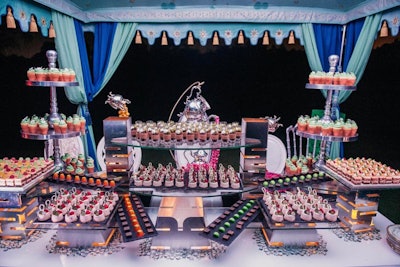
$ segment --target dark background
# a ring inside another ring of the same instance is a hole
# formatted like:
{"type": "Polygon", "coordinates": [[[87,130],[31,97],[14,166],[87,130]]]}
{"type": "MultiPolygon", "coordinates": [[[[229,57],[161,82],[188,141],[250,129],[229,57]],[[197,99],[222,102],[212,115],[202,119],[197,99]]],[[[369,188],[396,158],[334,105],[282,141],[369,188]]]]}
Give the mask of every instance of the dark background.
{"type": "MultiPolygon", "coordinates": [[[[202,47],[198,42],[193,46],[186,46],[184,40],[180,46],[174,46],[171,40],[167,46],[161,46],[159,41],[150,47],[145,41],[140,45],[133,44],[112,78],[100,94],[89,104],[96,141],[102,137],[102,122],[106,117],[117,115],[116,111],[104,103],[109,92],[121,94],[133,102],[128,106],[133,120],[167,120],[176,101],[187,87],[196,81],[203,81],[202,94],[212,107],[208,114],[215,114],[225,121],[241,121],[241,117],[260,117],[278,115],[283,125],[275,134],[286,144],[285,128],[295,124],[298,116],[304,114],[311,114],[311,109],[324,109],[325,101],[321,93],[317,90],[304,89],[310,70],[304,50],[298,46],[281,45],[253,46],[247,42],[240,46],[235,41],[229,46],[225,46],[221,39],[219,47],[208,44],[202,47]]],[[[400,39],[388,37],[377,41],[363,76],[356,90],[340,108],[348,117],[355,120],[359,127],[359,139],[355,142],[344,144],[345,157],[370,157],[400,170],[400,159],[398,155],[400,144],[398,138],[400,131],[399,127],[398,90],[400,90],[400,39]],[[381,44],[382,40],[388,44],[381,44]]],[[[30,67],[42,66],[46,68],[48,64],[45,53],[48,49],[55,49],[53,40],[42,37],[40,33],[22,33],[19,29],[13,30],[5,28],[5,22],[0,27],[0,84],[2,92],[0,111],[2,118],[0,134],[0,157],[11,156],[37,156],[43,153],[44,142],[21,139],[19,123],[23,117],[35,114],[42,115],[49,111],[49,92],[48,88],[29,87],[25,86],[26,70],[30,67]]],[[[400,223],[400,190],[386,190],[382,192],[380,210],[395,222],[400,223]]],[[[59,112],[69,115],[76,112],[76,107],[67,100],[62,88],[57,91],[59,112]]],[[[172,120],[178,120],[177,114],[183,110],[184,97],[173,114],[172,120]]],[[[93,38],[89,33],[87,39],[89,44],[93,38]]],[[[239,161],[239,152],[235,156],[239,161]]]]}

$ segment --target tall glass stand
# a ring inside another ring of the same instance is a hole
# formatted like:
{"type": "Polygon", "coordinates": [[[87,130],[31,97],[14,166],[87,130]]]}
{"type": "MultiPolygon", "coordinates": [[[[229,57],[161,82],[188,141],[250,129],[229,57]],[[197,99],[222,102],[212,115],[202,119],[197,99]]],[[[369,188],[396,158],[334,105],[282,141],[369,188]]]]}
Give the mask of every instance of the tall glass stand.
{"type": "MultiPolygon", "coordinates": [[[[67,131],[67,133],[56,133],[54,130],[54,121],[61,119],[61,115],[58,112],[58,108],[56,88],[59,87],[64,87],[77,86],[80,84],[75,81],[71,82],[57,81],[29,81],[31,80],[26,81],[26,86],[37,87],[50,87],[50,113],[48,118],[49,128],[48,134],[31,133],[21,132],[22,138],[34,140],[46,140],[45,146],[46,152],[48,147],[48,140],[53,139],[53,153],[55,167],[62,168],[63,164],[60,153],[60,146],[59,139],[69,138],[78,136],[82,135],[80,131],[67,131]]],[[[50,50],[46,54],[49,64],[50,69],[56,67],[56,63],[57,55],[56,51],[50,50]]]]}

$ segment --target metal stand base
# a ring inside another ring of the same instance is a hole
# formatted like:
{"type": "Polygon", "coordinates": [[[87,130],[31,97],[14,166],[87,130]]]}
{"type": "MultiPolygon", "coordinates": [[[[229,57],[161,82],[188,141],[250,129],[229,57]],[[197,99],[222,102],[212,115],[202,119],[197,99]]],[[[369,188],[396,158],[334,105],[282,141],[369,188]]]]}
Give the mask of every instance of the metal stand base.
{"type": "Polygon", "coordinates": [[[262,232],[269,246],[276,247],[290,246],[295,247],[304,247],[319,246],[319,237],[316,229],[302,229],[296,230],[294,229],[274,230],[267,228],[262,228],[262,232]]]}
{"type": "Polygon", "coordinates": [[[203,231],[205,225],[204,218],[203,201],[202,197],[162,197],[156,223],[157,236],[153,237],[151,249],[176,249],[185,248],[205,250],[211,249],[210,240],[199,237],[199,232],[203,231]]]}

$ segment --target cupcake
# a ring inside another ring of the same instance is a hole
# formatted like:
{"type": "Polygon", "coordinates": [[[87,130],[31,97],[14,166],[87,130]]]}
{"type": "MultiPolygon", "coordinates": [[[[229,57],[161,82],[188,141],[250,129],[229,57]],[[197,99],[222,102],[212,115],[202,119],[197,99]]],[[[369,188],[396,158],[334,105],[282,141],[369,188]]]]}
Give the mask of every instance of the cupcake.
{"type": "Polygon", "coordinates": [[[35,69],[32,67],[28,69],[27,73],[27,77],[29,81],[35,81],[36,79],[35,69]]]}
{"type": "Polygon", "coordinates": [[[29,124],[30,120],[28,116],[27,116],[23,118],[20,123],[21,128],[22,132],[27,133],[29,132],[29,124]]]}
{"type": "Polygon", "coordinates": [[[348,85],[350,86],[354,86],[356,82],[356,75],[352,72],[349,73],[348,81],[348,85]]]}
{"type": "Polygon", "coordinates": [[[51,81],[59,81],[61,76],[61,74],[58,68],[50,68],[48,71],[48,80],[51,81]]]}
{"type": "Polygon", "coordinates": [[[68,81],[72,82],[75,81],[76,77],[76,74],[74,70],[70,69],[69,68],[68,73],[67,78],[68,76],[68,81]]]}
{"type": "Polygon", "coordinates": [[[59,125],[60,133],[62,134],[66,134],[68,129],[67,128],[67,122],[66,124],[65,120],[61,120],[59,121],[59,125]]]}
{"type": "Polygon", "coordinates": [[[81,122],[79,117],[73,117],[73,130],[76,131],[81,131],[81,122]]]}
{"type": "Polygon", "coordinates": [[[309,75],[309,83],[311,84],[315,84],[317,83],[316,78],[316,73],[315,71],[311,71],[309,75]]]}
{"type": "Polygon", "coordinates": [[[341,120],[337,120],[333,125],[333,126],[332,130],[333,136],[343,136],[343,122],[341,120]]]}
{"type": "Polygon", "coordinates": [[[311,134],[315,134],[317,130],[317,120],[315,118],[311,118],[308,123],[307,130],[307,132],[311,134]]]}
{"type": "Polygon", "coordinates": [[[89,157],[88,157],[86,161],[86,168],[88,173],[93,173],[94,171],[94,162],[93,158],[89,157]]]}
{"type": "Polygon", "coordinates": [[[347,121],[347,122],[343,124],[343,136],[347,137],[352,136],[352,126],[351,122],[347,121]]]}
{"type": "Polygon", "coordinates": [[[65,169],[67,173],[72,173],[76,170],[75,169],[70,163],[69,165],[67,165],[66,169],[65,169]]]}
{"type": "Polygon", "coordinates": [[[298,130],[302,132],[306,132],[307,130],[307,126],[308,124],[307,119],[308,121],[308,116],[304,116],[303,115],[299,116],[299,117],[297,121],[297,124],[298,130]]]}
{"type": "Polygon", "coordinates": [[[80,175],[84,175],[84,169],[80,167],[77,167],[75,170],[75,174],[80,175]]]}
{"type": "Polygon", "coordinates": [[[72,116],[68,116],[66,120],[68,130],[71,131],[75,130],[73,128],[73,120],[72,116]]]}
{"type": "Polygon", "coordinates": [[[47,135],[48,134],[49,126],[47,121],[43,119],[42,118],[39,122],[39,128],[40,134],[45,135],[47,135]]]}
{"type": "Polygon", "coordinates": [[[47,70],[41,67],[36,67],[35,70],[35,76],[37,81],[46,81],[47,79],[47,70]]]}
{"type": "Polygon", "coordinates": [[[353,120],[351,120],[352,130],[350,134],[351,136],[355,136],[356,135],[358,130],[358,126],[356,122],[353,120]]]}
{"type": "Polygon", "coordinates": [[[29,133],[30,133],[34,134],[38,132],[38,125],[36,120],[35,119],[31,119],[28,126],[29,133]]]}
{"type": "Polygon", "coordinates": [[[61,131],[59,125],[60,120],[59,118],[55,118],[52,122],[52,126],[53,128],[55,133],[60,133],[61,131]]]}
{"type": "Polygon", "coordinates": [[[80,129],[81,133],[83,133],[84,135],[85,131],[86,123],[86,119],[82,116],[79,117],[80,125],[80,129]]]}
{"type": "Polygon", "coordinates": [[[326,136],[332,135],[332,131],[333,129],[332,124],[329,122],[325,122],[321,124],[321,135],[326,136]]]}

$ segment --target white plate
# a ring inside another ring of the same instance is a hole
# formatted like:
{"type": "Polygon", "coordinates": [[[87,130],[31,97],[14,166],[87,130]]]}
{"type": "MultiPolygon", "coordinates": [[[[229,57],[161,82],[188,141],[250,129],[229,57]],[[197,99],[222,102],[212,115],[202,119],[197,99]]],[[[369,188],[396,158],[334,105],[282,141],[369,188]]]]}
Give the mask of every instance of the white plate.
{"type": "Polygon", "coordinates": [[[273,135],[268,135],[267,152],[267,171],[273,173],[280,174],[283,172],[285,165],[287,154],[286,149],[282,141],[277,137],[273,135]]]}

